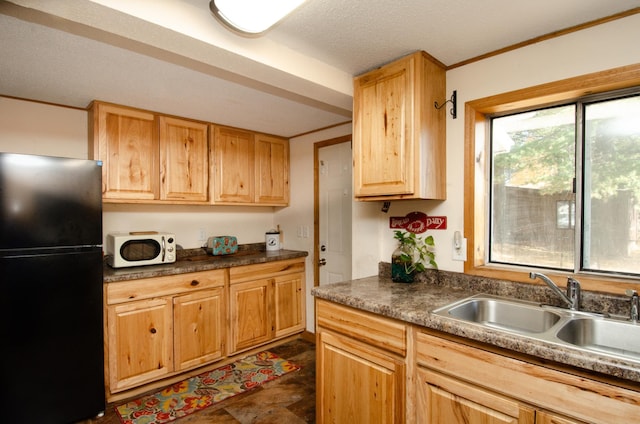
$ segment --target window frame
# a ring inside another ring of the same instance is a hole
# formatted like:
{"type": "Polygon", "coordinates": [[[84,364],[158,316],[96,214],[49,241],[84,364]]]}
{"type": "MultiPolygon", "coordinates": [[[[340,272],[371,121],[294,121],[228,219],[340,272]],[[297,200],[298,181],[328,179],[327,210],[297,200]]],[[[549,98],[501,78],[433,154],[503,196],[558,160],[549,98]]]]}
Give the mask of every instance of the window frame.
{"type": "MultiPolygon", "coordinates": [[[[465,103],[464,180],[464,220],[465,236],[468,240],[467,259],[464,264],[464,273],[483,277],[533,283],[529,278],[529,273],[534,268],[509,265],[489,264],[485,262],[489,219],[488,213],[489,185],[486,177],[490,160],[486,148],[490,127],[489,115],[512,113],[527,109],[544,107],[564,102],[568,102],[590,95],[627,88],[640,85],[640,64],[635,64],[571,78],[474,100],[465,103]]],[[[627,289],[640,290],[640,280],[633,278],[615,277],[549,270],[544,273],[561,286],[566,286],[567,277],[578,278],[585,290],[622,293],[627,289]]]]}

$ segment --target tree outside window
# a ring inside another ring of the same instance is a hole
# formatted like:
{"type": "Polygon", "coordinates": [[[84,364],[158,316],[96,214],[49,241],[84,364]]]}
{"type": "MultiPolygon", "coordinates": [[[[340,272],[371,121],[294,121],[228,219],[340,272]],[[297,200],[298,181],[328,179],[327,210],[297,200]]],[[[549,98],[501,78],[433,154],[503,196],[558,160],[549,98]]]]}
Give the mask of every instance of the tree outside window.
{"type": "Polygon", "coordinates": [[[569,104],[497,117],[491,119],[491,209],[489,255],[490,262],[540,267],[574,271],[594,271],[636,275],[640,274],[639,204],[640,188],[640,91],[615,98],[585,99],[569,104]]]}

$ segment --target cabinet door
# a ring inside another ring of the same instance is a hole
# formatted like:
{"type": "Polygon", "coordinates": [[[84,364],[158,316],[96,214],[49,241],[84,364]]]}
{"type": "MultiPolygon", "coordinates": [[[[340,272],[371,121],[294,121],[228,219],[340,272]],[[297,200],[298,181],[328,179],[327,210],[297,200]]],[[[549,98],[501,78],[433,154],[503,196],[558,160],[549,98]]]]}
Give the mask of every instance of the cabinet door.
{"type": "Polygon", "coordinates": [[[536,419],[535,423],[538,424],[586,424],[582,421],[579,421],[561,417],[551,413],[543,411],[536,411],[536,419]]]}
{"type": "Polygon", "coordinates": [[[304,274],[295,274],[286,275],[274,278],[274,304],[275,326],[275,337],[279,337],[294,333],[304,329],[304,312],[303,285],[304,274]]]}
{"type": "Polygon", "coordinates": [[[155,117],[152,113],[118,106],[100,103],[94,103],[91,113],[92,117],[91,122],[94,140],[92,148],[92,155],[94,159],[103,161],[103,196],[105,200],[112,199],[151,200],[159,198],[158,159],[158,137],[155,117]]]}
{"type": "Polygon", "coordinates": [[[535,412],[532,408],[521,405],[516,401],[492,393],[483,389],[423,368],[418,368],[417,409],[416,414],[418,423],[433,424],[461,424],[472,423],[495,424],[534,424],[535,412]]]}
{"type": "Polygon", "coordinates": [[[174,309],[174,340],[175,364],[176,372],[214,361],[224,356],[225,310],[224,288],[210,289],[182,296],[178,296],[173,299],[174,309]]]}
{"type": "Polygon", "coordinates": [[[112,393],[156,379],[173,371],[172,362],[173,345],[172,310],[171,301],[168,297],[109,306],[107,312],[108,318],[108,345],[109,386],[112,393]]]}
{"type": "Polygon", "coordinates": [[[289,201],[289,141],[284,139],[258,134],[255,137],[255,202],[260,204],[277,205],[288,205],[289,201]]]}
{"type": "Polygon", "coordinates": [[[319,329],[316,371],[317,423],[404,423],[405,373],[405,366],[402,359],[395,357],[366,344],[361,343],[340,335],[319,329]]]}
{"type": "Polygon", "coordinates": [[[212,197],[214,203],[254,203],[254,135],[250,132],[218,126],[214,126],[212,160],[214,164],[213,181],[213,193],[212,197]]]}
{"type": "Polygon", "coordinates": [[[209,179],[208,166],[208,142],[207,133],[208,125],[192,121],[162,116],[159,118],[160,138],[160,157],[161,169],[160,173],[161,187],[161,200],[195,201],[206,202],[208,198],[208,183],[209,179]]]}
{"type": "Polygon", "coordinates": [[[413,128],[417,123],[413,121],[414,57],[407,58],[355,79],[354,84],[354,125],[353,144],[354,166],[354,196],[368,196],[410,194],[414,193],[414,145],[413,128]]]}
{"type": "Polygon", "coordinates": [[[268,341],[272,338],[273,330],[272,315],[270,311],[271,299],[271,282],[268,278],[241,283],[231,284],[230,289],[230,316],[231,326],[230,330],[231,344],[230,349],[231,353],[246,349],[268,341]]]}

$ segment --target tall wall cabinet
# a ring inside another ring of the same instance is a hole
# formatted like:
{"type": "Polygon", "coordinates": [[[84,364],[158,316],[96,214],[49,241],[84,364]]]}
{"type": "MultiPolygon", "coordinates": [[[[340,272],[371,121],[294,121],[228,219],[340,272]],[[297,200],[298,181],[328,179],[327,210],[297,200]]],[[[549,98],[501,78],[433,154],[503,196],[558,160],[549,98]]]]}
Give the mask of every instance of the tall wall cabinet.
{"type": "Polygon", "coordinates": [[[445,66],[425,52],[417,52],[354,78],[353,156],[354,170],[354,195],[359,200],[430,199],[446,199],[446,159],[445,142],[446,108],[436,109],[433,103],[445,101],[445,66]]]}

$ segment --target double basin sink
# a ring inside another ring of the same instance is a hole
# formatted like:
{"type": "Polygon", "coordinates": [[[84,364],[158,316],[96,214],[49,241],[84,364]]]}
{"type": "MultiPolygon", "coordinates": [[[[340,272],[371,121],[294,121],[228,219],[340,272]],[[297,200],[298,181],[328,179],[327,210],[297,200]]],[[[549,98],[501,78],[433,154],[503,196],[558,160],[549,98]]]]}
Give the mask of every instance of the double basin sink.
{"type": "Polygon", "coordinates": [[[433,310],[434,314],[480,325],[486,327],[517,334],[542,341],[568,346],[629,361],[640,363],[640,324],[626,320],[610,318],[594,313],[576,311],[519,300],[509,299],[488,295],[476,295],[433,310]]]}

